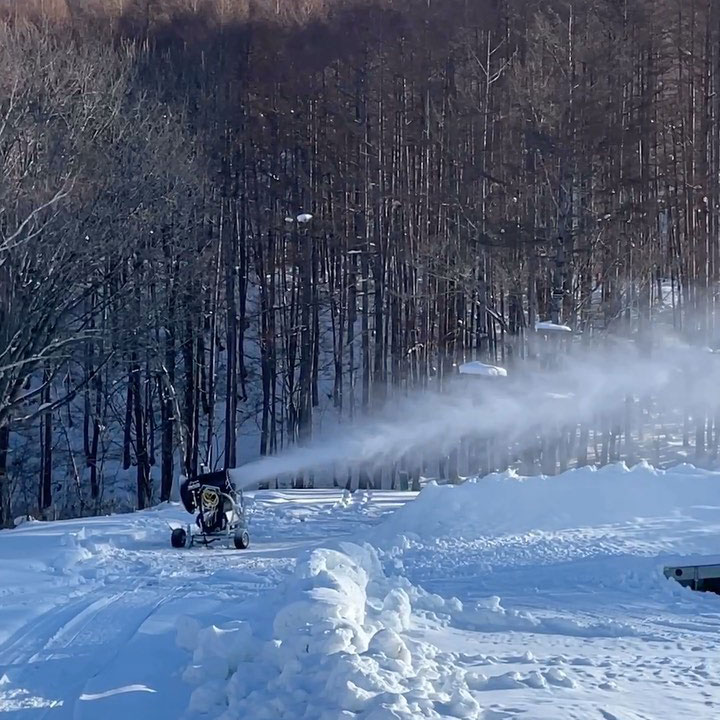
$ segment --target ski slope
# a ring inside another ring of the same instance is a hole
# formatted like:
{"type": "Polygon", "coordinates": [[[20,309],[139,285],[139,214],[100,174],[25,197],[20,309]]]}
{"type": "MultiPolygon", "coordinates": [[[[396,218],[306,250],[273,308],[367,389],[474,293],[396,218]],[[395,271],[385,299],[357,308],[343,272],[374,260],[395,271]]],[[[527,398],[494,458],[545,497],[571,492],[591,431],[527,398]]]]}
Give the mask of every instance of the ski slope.
{"type": "Polygon", "coordinates": [[[403,495],[389,493],[364,511],[358,497],[340,512],[334,507],[343,501],[340,492],[321,490],[306,492],[263,492],[250,504],[252,515],[252,544],[250,550],[208,549],[173,550],[169,545],[170,525],[185,524],[193,518],[177,505],[166,505],[146,512],[50,523],[30,522],[0,535],[0,714],[30,720],[36,718],[124,718],[132,712],[138,717],[180,718],[188,703],[191,689],[180,679],[189,655],[176,646],[177,618],[188,614],[203,620],[227,616],[241,599],[271,590],[292,570],[297,554],[327,538],[350,534],[408,499],[403,495]]]}
{"type": "Polygon", "coordinates": [[[267,491],[251,494],[252,545],[248,551],[169,548],[170,527],[191,517],[173,504],[141,513],[52,523],[27,523],[0,536],[0,717],[34,718],[196,720],[201,718],[409,720],[413,718],[658,720],[685,717],[715,718],[720,704],[720,596],[693,593],[662,577],[662,565],[686,558],[716,561],[720,552],[720,474],[683,466],[664,473],[643,464],[630,470],[621,464],[599,470],[579,469],[554,478],[522,478],[506,473],[457,486],[428,486],[420,493],[312,491],[267,491]]]}

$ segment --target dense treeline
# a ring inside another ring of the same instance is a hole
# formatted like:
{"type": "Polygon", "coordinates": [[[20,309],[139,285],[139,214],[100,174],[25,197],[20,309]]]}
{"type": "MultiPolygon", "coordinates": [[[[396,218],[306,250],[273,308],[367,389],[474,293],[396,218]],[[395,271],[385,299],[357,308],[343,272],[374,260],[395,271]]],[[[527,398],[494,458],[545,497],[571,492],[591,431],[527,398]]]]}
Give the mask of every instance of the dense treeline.
{"type": "Polygon", "coordinates": [[[307,2],[196,1],[18,2],[0,1],[0,522],[8,522],[14,508],[46,515],[95,512],[127,500],[117,488],[132,474],[132,500],[139,508],[169,497],[174,476],[224,466],[308,440],[323,422],[349,421],[416,387],[439,386],[468,358],[515,363],[532,359],[536,320],[560,321],[583,333],[586,342],[609,329],[649,340],[655,315],[668,307],[676,331],[705,344],[715,339],[720,237],[720,10],[713,0],[406,0],[307,2]]]}

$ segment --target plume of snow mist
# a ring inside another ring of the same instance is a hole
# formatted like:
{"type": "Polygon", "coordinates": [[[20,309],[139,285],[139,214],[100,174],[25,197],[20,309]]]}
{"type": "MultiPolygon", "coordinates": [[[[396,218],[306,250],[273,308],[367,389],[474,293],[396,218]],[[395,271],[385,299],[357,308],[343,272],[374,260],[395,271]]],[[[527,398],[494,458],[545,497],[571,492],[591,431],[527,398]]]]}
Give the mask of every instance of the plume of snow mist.
{"type": "Polygon", "coordinates": [[[284,475],[327,469],[334,466],[376,468],[418,453],[444,453],[465,438],[499,437],[511,444],[539,431],[551,430],[564,424],[587,422],[599,415],[617,412],[628,395],[660,398],[666,407],[680,408],[709,407],[720,381],[720,353],[676,344],[654,351],[652,357],[643,357],[632,345],[600,353],[579,350],[566,359],[561,370],[540,373],[522,369],[510,372],[508,378],[469,378],[463,375],[449,382],[442,392],[428,390],[412,393],[378,414],[324,433],[307,445],[294,447],[276,456],[265,457],[245,465],[233,472],[236,484],[246,487],[284,475]]]}

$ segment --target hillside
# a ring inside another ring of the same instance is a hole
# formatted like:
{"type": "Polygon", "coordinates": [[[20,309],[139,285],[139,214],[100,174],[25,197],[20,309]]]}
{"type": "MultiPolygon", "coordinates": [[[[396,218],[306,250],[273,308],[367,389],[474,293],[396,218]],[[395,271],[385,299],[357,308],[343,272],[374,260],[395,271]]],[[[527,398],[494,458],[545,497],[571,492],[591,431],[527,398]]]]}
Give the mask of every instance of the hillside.
{"type": "MultiPolygon", "coordinates": [[[[157,2],[5,2],[0,35],[0,490],[0,522],[8,526],[18,514],[55,518],[150,506],[171,496],[173,482],[202,468],[232,467],[309,442],[325,432],[385,412],[406,396],[449,387],[463,361],[506,365],[512,373],[551,373],[560,359],[628,342],[628,353],[647,354],[666,336],[698,348],[717,346],[715,315],[718,274],[718,16],[716,3],[627,2],[620,13],[615,0],[331,3],[157,2]],[[564,340],[547,331],[555,326],[573,330],[564,340]]],[[[486,436],[392,458],[379,470],[358,462],[334,467],[330,484],[400,486],[402,475],[456,478],[520,465],[553,473],[572,464],[650,457],[658,463],[669,446],[706,465],[717,451],[715,401],[669,406],[661,395],[616,394],[612,411],[550,428],[539,426],[513,446],[486,436]]],[[[311,470],[269,482],[315,483],[311,470]]]]}

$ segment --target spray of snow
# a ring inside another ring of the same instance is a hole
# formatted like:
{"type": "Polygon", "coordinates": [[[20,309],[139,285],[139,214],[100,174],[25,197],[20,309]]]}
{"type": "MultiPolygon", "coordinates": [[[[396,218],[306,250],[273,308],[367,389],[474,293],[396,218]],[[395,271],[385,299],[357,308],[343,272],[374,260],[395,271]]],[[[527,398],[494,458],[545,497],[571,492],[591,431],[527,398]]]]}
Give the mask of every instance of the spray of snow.
{"type": "Polygon", "coordinates": [[[383,467],[409,453],[446,451],[463,438],[499,435],[513,442],[540,428],[548,429],[563,423],[588,421],[599,414],[617,411],[627,395],[661,397],[669,407],[703,407],[708,401],[707,389],[720,382],[720,355],[677,344],[654,351],[652,357],[644,357],[632,346],[598,354],[582,350],[565,360],[563,368],[552,372],[511,372],[507,378],[461,376],[453,382],[448,382],[442,392],[424,391],[409,396],[369,419],[324,433],[310,444],[247,464],[234,472],[234,480],[241,488],[284,475],[340,466],[383,467]]]}

